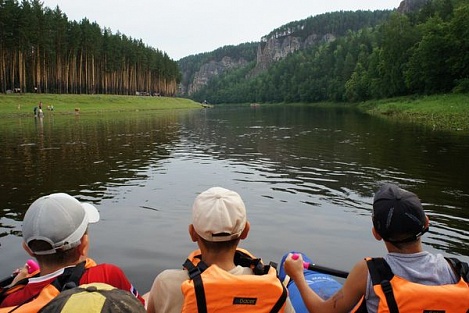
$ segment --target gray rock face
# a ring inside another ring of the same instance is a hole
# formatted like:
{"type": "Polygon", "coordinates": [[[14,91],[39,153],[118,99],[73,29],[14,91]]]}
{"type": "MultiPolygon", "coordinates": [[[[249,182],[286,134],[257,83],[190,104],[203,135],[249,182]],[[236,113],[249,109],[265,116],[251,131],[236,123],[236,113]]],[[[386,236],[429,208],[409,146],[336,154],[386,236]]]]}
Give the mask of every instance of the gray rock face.
{"type": "Polygon", "coordinates": [[[430,0],[403,0],[400,4],[397,10],[401,13],[407,13],[415,11],[419,9],[426,4],[430,0]]]}
{"type": "Polygon", "coordinates": [[[252,74],[255,75],[267,70],[272,64],[286,57],[290,54],[298,50],[305,49],[314,45],[333,41],[337,38],[332,34],[326,34],[322,36],[317,34],[312,34],[304,39],[290,35],[282,36],[273,36],[268,39],[264,37],[262,42],[258,46],[256,66],[252,74]]]}
{"type": "Polygon", "coordinates": [[[202,87],[206,85],[210,79],[219,75],[228,70],[231,70],[239,67],[244,66],[249,62],[243,59],[236,60],[230,57],[225,56],[219,61],[211,61],[202,65],[199,70],[195,73],[192,81],[187,88],[183,91],[180,87],[180,92],[184,92],[190,95],[197,91],[202,87]]]}

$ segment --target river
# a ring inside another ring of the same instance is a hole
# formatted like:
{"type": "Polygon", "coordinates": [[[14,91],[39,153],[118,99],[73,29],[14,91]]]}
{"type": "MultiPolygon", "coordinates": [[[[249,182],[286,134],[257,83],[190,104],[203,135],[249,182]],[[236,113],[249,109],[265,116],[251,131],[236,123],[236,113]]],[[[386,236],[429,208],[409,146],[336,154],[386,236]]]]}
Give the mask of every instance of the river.
{"type": "Polygon", "coordinates": [[[469,142],[467,134],[441,132],[415,125],[368,116],[349,109],[320,109],[305,105],[262,105],[254,108],[238,106],[184,111],[116,113],[105,115],[47,115],[41,120],[23,117],[2,119],[0,130],[0,270],[4,277],[28,258],[21,246],[21,221],[30,203],[40,196],[55,192],[66,192],[95,205],[101,213],[101,222],[90,227],[91,255],[95,261],[119,264],[141,292],[147,291],[157,273],[166,268],[180,268],[187,254],[197,247],[187,233],[192,202],[197,194],[213,186],[221,186],[238,191],[244,200],[251,225],[250,235],[240,245],[267,261],[279,261],[282,255],[291,250],[305,251],[317,264],[348,271],[363,256],[377,256],[385,253],[384,245],[373,238],[371,232],[371,207],[373,194],[383,182],[393,182],[419,195],[431,221],[430,231],[423,238],[425,249],[469,261],[469,189],[468,168],[469,142]]]}

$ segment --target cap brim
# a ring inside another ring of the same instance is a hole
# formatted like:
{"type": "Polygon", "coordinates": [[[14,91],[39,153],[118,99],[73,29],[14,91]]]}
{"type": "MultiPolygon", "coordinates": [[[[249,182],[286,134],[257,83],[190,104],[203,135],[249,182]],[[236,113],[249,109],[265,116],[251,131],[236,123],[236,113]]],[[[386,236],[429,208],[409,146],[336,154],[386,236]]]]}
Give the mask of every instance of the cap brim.
{"type": "Polygon", "coordinates": [[[100,215],[96,207],[88,203],[81,203],[81,204],[85,210],[88,218],[88,223],[95,223],[99,221],[100,219],[100,215]]]}

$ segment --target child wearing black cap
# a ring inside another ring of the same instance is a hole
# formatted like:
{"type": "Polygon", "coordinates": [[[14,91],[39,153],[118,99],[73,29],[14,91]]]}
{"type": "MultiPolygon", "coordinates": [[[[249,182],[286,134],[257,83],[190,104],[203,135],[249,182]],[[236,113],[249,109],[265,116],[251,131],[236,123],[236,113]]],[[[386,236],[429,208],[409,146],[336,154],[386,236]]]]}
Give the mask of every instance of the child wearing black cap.
{"type": "Polygon", "coordinates": [[[324,301],[310,288],[304,279],[301,254],[295,261],[290,255],[284,264],[286,273],[294,280],[309,311],[318,312],[394,312],[469,312],[469,288],[467,280],[467,264],[454,260],[447,260],[440,254],[434,255],[422,249],[421,236],[429,229],[429,219],[425,214],[419,198],[413,193],[392,184],[385,184],[376,192],[373,202],[372,220],[373,224],[372,233],[377,240],[383,240],[388,252],[383,258],[368,258],[357,263],[351,271],[342,288],[333,297],[324,301]]]}

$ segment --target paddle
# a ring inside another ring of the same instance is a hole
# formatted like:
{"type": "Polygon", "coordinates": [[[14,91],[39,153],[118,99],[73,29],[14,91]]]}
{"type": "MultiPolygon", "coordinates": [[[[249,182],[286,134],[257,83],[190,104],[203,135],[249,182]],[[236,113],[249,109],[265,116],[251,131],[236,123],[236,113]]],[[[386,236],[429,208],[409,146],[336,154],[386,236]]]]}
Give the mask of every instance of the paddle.
{"type": "MultiPolygon", "coordinates": [[[[36,272],[39,271],[39,266],[34,260],[30,259],[26,262],[25,266],[26,266],[28,270],[28,274],[31,274],[36,272]]],[[[0,280],[0,287],[5,287],[11,284],[11,283],[18,273],[19,272],[14,272],[13,274],[5,278],[0,280]]]]}
{"type": "MultiPolygon", "coordinates": [[[[334,269],[314,264],[307,262],[303,262],[303,267],[306,269],[319,272],[325,274],[327,274],[332,275],[337,277],[346,278],[348,277],[348,273],[344,271],[334,269]]],[[[293,254],[292,257],[293,260],[297,260],[300,256],[297,254],[293,254]]]]}

